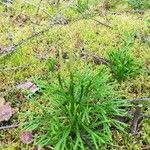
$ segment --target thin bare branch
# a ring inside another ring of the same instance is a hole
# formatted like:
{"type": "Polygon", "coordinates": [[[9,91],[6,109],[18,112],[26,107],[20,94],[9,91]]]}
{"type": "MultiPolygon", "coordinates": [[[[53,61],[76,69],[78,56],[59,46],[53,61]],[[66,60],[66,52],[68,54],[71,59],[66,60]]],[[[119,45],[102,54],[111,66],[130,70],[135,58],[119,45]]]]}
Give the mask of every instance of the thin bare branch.
{"type": "Polygon", "coordinates": [[[133,115],[134,115],[133,118],[131,126],[131,133],[134,135],[138,134],[138,128],[140,123],[143,119],[143,117],[141,111],[142,105],[138,105],[138,107],[137,105],[135,111],[133,115]]]}
{"type": "Polygon", "coordinates": [[[27,68],[28,67],[32,65],[33,64],[24,64],[16,67],[8,68],[0,68],[0,72],[14,71],[21,69],[27,68]]]}
{"type": "Polygon", "coordinates": [[[83,134],[81,134],[81,137],[82,139],[89,149],[90,150],[95,150],[95,149],[94,145],[90,142],[87,135],[83,134]]]}
{"type": "Polygon", "coordinates": [[[107,66],[111,66],[110,65],[109,61],[105,58],[103,58],[95,54],[81,53],[81,59],[83,57],[90,58],[91,57],[95,64],[100,65],[98,64],[103,64],[107,66]]]}
{"type": "Polygon", "coordinates": [[[105,23],[101,22],[98,20],[94,18],[89,18],[92,20],[97,22],[97,23],[109,28],[113,29],[113,27],[105,23]]]}
{"type": "Polygon", "coordinates": [[[85,17],[85,14],[84,16],[83,12],[80,11],[79,13],[81,14],[83,18],[92,20],[97,22],[97,23],[109,28],[113,29],[113,27],[109,25],[98,20],[92,17],[85,17]]]}
{"type": "Polygon", "coordinates": [[[36,10],[35,16],[37,16],[39,12],[40,8],[41,5],[43,0],[40,0],[39,5],[38,3],[37,12],[36,10]]]}
{"type": "Polygon", "coordinates": [[[19,126],[19,124],[13,124],[15,125],[5,126],[0,127],[0,130],[7,130],[13,128],[18,128],[19,126]]]}
{"type": "Polygon", "coordinates": [[[129,102],[133,102],[131,103],[137,102],[146,101],[150,101],[150,98],[136,98],[138,99],[129,100],[129,102]]]}
{"type": "MultiPolygon", "coordinates": [[[[41,7],[39,7],[39,9],[43,11],[45,13],[51,18],[52,18],[52,15],[43,8],[41,7]]],[[[38,8],[38,6],[35,4],[25,0],[25,2],[31,5],[33,5],[33,6],[38,8]]]]}
{"type": "Polygon", "coordinates": [[[0,52],[0,55],[3,56],[3,57],[12,53],[19,47],[23,44],[27,42],[33,38],[48,31],[52,28],[49,27],[47,28],[42,30],[34,34],[33,34],[25,39],[24,39],[20,41],[16,44],[15,44],[12,46],[5,49],[4,52],[0,52]]]}

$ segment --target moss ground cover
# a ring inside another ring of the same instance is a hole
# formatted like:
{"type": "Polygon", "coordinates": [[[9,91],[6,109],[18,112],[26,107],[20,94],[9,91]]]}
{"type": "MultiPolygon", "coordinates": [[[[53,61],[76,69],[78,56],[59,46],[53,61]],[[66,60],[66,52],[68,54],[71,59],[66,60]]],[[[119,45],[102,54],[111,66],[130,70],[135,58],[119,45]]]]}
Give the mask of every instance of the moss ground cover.
{"type": "MultiPolygon", "coordinates": [[[[88,133],[90,144],[94,145],[95,150],[102,146],[102,149],[141,149],[149,149],[150,142],[149,123],[149,119],[145,119],[139,129],[140,134],[137,136],[125,133],[119,130],[113,130],[111,126],[108,122],[113,118],[109,118],[110,114],[106,111],[103,119],[98,117],[96,111],[102,111],[106,107],[106,103],[98,109],[92,110],[91,104],[96,104],[108,98],[113,106],[111,99],[114,99],[114,95],[109,95],[104,91],[100,91],[104,94],[98,97],[94,96],[94,92],[90,89],[91,93],[89,95],[88,103],[84,103],[79,109],[79,104],[75,102],[73,111],[80,112],[81,108],[85,112],[74,116],[72,112],[70,114],[70,103],[66,101],[67,104],[65,108],[58,99],[72,99],[72,93],[75,93],[75,99],[81,98],[86,99],[84,88],[88,88],[89,80],[95,78],[94,74],[98,73],[99,68],[106,70],[102,73],[108,78],[104,83],[109,86],[113,87],[114,93],[119,93],[117,98],[123,102],[127,99],[131,99],[145,97],[150,97],[150,78],[149,74],[150,70],[150,38],[149,1],[122,1],[114,2],[110,0],[96,1],[79,0],[77,3],[66,1],[55,3],[46,0],[40,1],[36,0],[32,1],[13,0],[12,4],[7,5],[4,1],[0,1],[0,96],[5,98],[15,110],[11,119],[7,122],[0,122],[0,126],[9,125],[19,122],[21,124],[27,120],[34,119],[34,113],[39,117],[35,118],[40,120],[40,114],[43,110],[38,109],[39,104],[45,109],[50,109],[48,115],[52,113],[54,117],[52,122],[55,128],[60,120],[55,120],[55,116],[67,118],[63,120],[66,124],[68,128],[63,128],[66,132],[62,133],[58,130],[50,129],[47,136],[54,136],[53,141],[49,142],[45,136],[45,127],[39,125],[42,129],[34,128],[35,135],[43,135],[37,132],[44,133],[43,138],[48,144],[48,149],[87,149],[89,148],[79,134],[81,130],[88,133]],[[18,91],[15,86],[27,80],[34,82],[41,88],[43,93],[38,94],[29,99],[26,92],[18,91]],[[108,66],[97,64],[92,59],[92,54],[108,60],[109,64],[108,66]],[[99,128],[98,124],[101,119],[104,127],[100,137],[97,132],[93,133],[93,128],[99,128]],[[83,74],[81,73],[89,64],[92,76],[88,76],[85,71],[83,74]],[[59,78],[59,73],[61,73],[61,78],[65,85],[63,89],[58,88],[58,84],[62,85],[59,78]],[[53,86],[56,87],[56,94],[49,91],[53,86]],[[95,124],[89,124],[91,117],[95,119],[95,124]],[[106,133],[109,138],[104,143],[103,141],[106,137],[102,135],[106,133]],[[69,98],[62,94],[68,91],[70,95],[69,98]],[[68,126],[68,120],[77,126],[68,126]],[[49,82],[53,84],[47,90],[43,89],[48,86],[49,82]],[[70,71],[76,77],[72,80],[70,75],[70,71]],[[75,91],[72,91],[71,85],[75,87],[75,91]],[[84,120],[84,124],[80,124],[80,120],[84,120]],[[29,118],[24,117],[24,112],[27,117],[29,112],[29,118]],[[64,114],[66,108],[69,112],[64,114]],[[81,72],[75,72],[75,68],[81,72]],[[57,106],[60,111],[56,112],[57,106]],[[58,101],[55,104],[53,100],[58,101]],[[62,112],[63,116],[59,116],[62,112]],[[35,102],[38,106],[36,107],[35,102]]],[[[47,146],[43,141],[26,145],[22,143],[19,138],[20,128],[15,128],[7,130],[0,130],[0,149],[33,149],[34,145],[42,145],[47,146]]],[[[149,102],[143,102],[142,110],[146,115],[150,115],[149,108],[149,102]]],[[[116,108],[112,108],[110,104],[111,117],[117,113],[112,109],[120,109],[120,105],[116,108]]],[[[46,116],[42,115],[41,122],[48,122],[50,118],[42,119],[46,116]]],[[[96,82],[108,90],[102,83],[96,82]]],[[[100,88],[95,85],[92,89],[100,88]]],[[[42,137],[37,136],[38,142],[42,137]]],[[[29,130],[33,130],[27,126],[25,127],[29,130]]],[[[98,78],[99,81],[103,80],[98,78]]]]}

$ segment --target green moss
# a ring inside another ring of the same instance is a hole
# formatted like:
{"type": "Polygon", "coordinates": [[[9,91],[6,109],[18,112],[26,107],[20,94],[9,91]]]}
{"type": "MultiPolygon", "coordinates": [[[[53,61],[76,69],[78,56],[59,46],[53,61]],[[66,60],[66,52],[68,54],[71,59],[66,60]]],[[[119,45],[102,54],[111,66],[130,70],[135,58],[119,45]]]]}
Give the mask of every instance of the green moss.
{"type": "MultiPolygon", "coordinates": [[[[139,14],[127,13],[123,11],[131,11],[131,8],[127,2],[119,1],[116,5],[115,2],[110,0],[106,1],[110,5],[109,11],[106,11],[104,4],[96,0],[89,0],[89,9],[84,11],[87,13],[91,13],[94,18],[113,27],[113,29],[111,29],[98,23],[87,17],[83,19],[83,16],[78,12],[74,10],[75,5],[68,5],[68,2],[63,2],[58,6],[50,5],[46,2],[42,3],[42,9],[40,9],[38,15],[35,16],[37,9],[32,3],[38,6],[39,1],[37,0],[33,2],[29,1],[30,4],[26,3],[22,0],[15,0],[9,10],[11,15],[9,27],[13,36],[13,41],[15,44],[33,34],[33,26],[30,21],[30,17],[39,24],[35,26],[36,31],[40,31],[45,28],[49,27],[49,23],[55,15],[59,15],[69,20],[69,24],[65,25],[56,25],[46,32],[26,42],[19,47],[10,55],[4,57],[0,55],[0,92],[4,91],[17,83],[36,77],[41,78],[45,78],[49,77],[49,67],[48,69],[49,60],[54,59],[57,63],[61,62],[61,70],[66,77],[64,66],[65,66],[64,60],[60,60],[55,57],[57,51],[62,52],[67,52],[71,56],[74,51],[78,57],[81,49],[88,53],[95,53],[105,58],[110,49],[119,49],[125,46],[124,42],[130,42],[134,41],[134,45],[130,47],[135,60],[137,58],[143,63],[144,73],[136,76],[134,79],[130,77],[115,88],[128,99],[136,97],[150,97],[149,90],[150,92],[150,79],[146,72],[146,68],[149,64],[150,56],[150,50],[148,42],[144,42],[149,36],[149,19],[150,11],[146,9],[143,15],[139,14]],[[27,21],[23,21],[21,27],[16,18],[23,14],[28,18],[27,21]],[[44,55],[47,49],[51,49],[48,53],[48,57],[51,57],[47,60],[43,60],[39,59],[38,55],[44,55]],[[29,64],[29,66],[15,70],[12,68],[24,65],[29,64]],[[135,33],[136,35],[133,39],[128,35],[135,33]],[[119,14],[112,14],[111,11],[121,12],[119,14]],[[95,6],[97,10],[95,12],[95,6]]],[[[0,4],[0,38],[1,47],[7,47],[11,45],[11,43],[8,39],[7,28],[8,30],[7,17],[1,14],[6,12],[4,5],[0,4]]],[[[129,135],[125,139],[122,135],[122,144],[125,149],[138,149],[143,143],[136,143],[136,140],[129,135]]],[[[141,140],[149,145],[149,123],[146,119],[142,128],[142,136],[141,140]]],[[[89,61],[77,59],[74,63],[79,69],[83,69],[89,61]]],[[[5,132],[0,135],[0,141],[8,136],[5,132]]],[[[22,109],[27,109],[28,103],[27,101],[27,105],[23,106],[22,109]]],[[[16,139],[17,144],[18,146],[18,139],[16,139]]],[[[11,148],[9,145],[7,149],[11,148]]],[[[94,64],[92,68],[95,68],[94,64]]]]}

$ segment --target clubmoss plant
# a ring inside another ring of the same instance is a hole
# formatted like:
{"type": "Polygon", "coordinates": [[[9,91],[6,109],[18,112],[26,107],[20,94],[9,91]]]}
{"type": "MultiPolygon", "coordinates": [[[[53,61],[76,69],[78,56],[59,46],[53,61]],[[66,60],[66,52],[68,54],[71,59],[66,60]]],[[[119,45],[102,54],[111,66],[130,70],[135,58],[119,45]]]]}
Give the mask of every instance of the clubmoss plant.
{"type": "Polygon", "coordinates": [[[138,59],[133,56],[130,50],[126,49],[112,49],[112,50],[108,52],[108,58],[110,62],[110,67],[111,71],[116,79],[119,81],[122,81],[130,77],[134,77],[142,72],[142,64],[138,59]]]}
{"type": "Polygon", "coordinates": [[[77,12],[82,13],[89,9],[89,0],[77,0],[76,9],[77,12]]]}
{"type": "Polygon", "coordinates": [[[37,108],[33,111],[28,111],[23,115],[29,116],[27,119],[27,123],[23,127],[27,130],[37,132],[37,136],[35,138],[35,144],[42,146],[51,146],[55,149],[59,150],[82,149],[91,148],[96,149],[105,148],[105,146],[111,144],[112,140],[112,133],[111,129],[112,127],[123,131],[126,125],[114,119],[114,116],[122,116],[126,115],[124,108],[125,104],[123,100],[119,99],[115,92],[114,92],[112,83],[109,83],[109,76],[104,68],[98,68],[94,70],[89,66],[84,69],[79,71],[79,69],[75,68],[71,71],[68,71],[67,76],[63,76],[62,72],[54,75],[48,83],[44,84],[41,82],[43,96],[40,97],[40,100],[31,100],[33,105],[33,106],[37,108]]]}
{"type": "Polygon", "coordinates": [[[128,0],[129,5],[134,9],[149,9],[150,7],[150,1],[148,0],[128,0]]]}

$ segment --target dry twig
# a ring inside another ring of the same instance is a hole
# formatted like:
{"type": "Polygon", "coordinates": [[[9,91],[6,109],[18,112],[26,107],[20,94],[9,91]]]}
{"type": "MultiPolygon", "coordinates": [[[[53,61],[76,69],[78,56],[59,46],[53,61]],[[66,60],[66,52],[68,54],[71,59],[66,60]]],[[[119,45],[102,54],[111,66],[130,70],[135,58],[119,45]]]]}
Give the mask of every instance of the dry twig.
{"type": "Polygon", "coordinates": [[[31,35],[32,36],[27,37],[27,38],[20,41],[16,44],[15,44],[12,46],[5,49],[4,52],[0,52],[0,55],[5,56],[12,53],[13,52],[19,47],[23,44],[27,42],[33,38],[39,35],[44,33],[45,32],[49,31],[51,28],[49,27],[45,29],[43,29],[43,30],[31,35]]]}
{"type": "Polygon", "coordinates": [[[138,128],[140,123],[143,119],[143,117],[141,111],[142,105],[138,105],[138,107],[137,105],[134,113],[134,115],[131,126],[131,132],[134,136],[135,135],[138,133],[138,128]]]}
{"type": "Polygon", "coordinates": [[[94,63],[98,65],[103,64],[107,66],[109,66],[110,65],[108,60],[104,58],[100,57],[99,56],[95,54],[81,53],[81,59],[83,57],[90,58],[91,57],[94,62],[94,63]]]}
{"type": "Polygon", "coordinates": [[[150,101],[150,98],[136,98],[138,99],[129,100],[129,102],[133,103],[141,101],[150,101]]]}
{"type": "Polygon", "coordinates": [[[23,69],[32,65],[33,64],[24,64],[16,67],[8,68],[0,68],[0,72],[14,71],[18,70],[19,69],[23,69]]]}
{"type": "Polygon", "coordinates": [[[96,21],[97,23],[102,25],[111,29],[113,29],[113,27],[105,23],[101,22],[98,20],[94,18],[89,18],[92,20],[96,21]]]}
{"type": "Polygon", "coordinates": [[[8,129],[15,128],[19,127],[19,124],[13,124],[15,125],[5,126],[0,127],[0,130],[7,130],[8,129]]]}
{"type": "Polygon", "coordinates": [[[90,150],[95,150],[95,149],[94,145],[90,142],[87,136],[88,135],[82,134],[81,133],[81,137],[82,139],[89,149],[90,150]]]}

